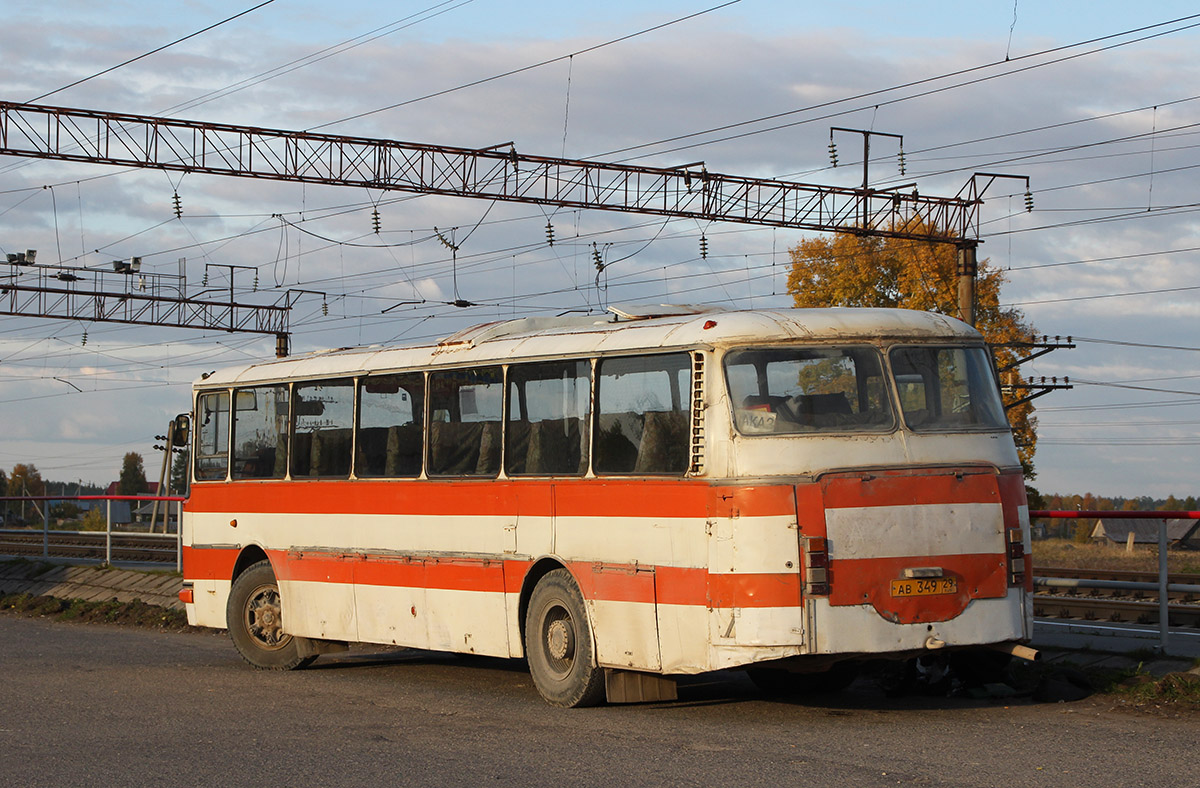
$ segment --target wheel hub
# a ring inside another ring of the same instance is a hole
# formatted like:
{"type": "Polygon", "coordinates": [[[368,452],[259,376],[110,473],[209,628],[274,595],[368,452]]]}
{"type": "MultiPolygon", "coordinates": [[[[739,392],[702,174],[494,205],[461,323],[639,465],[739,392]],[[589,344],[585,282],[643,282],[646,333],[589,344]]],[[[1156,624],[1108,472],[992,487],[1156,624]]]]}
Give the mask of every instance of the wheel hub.
{"type": "Polygon", "coordinates": [[[568,659],[573,653],[574,648],[573,637],[573,631],[568,621],[562,620],[553,621],[547,628],[546,637],[548,651],[551,657],[557,660],[568,659]]]}
{"type": "Polygon", "coordinates": [[[288,639],[283,633],[281,625],[281,609],[278,591],[273,587],[265,587],[254,593],[248,601],[246,612],[248,633],[264,648],[275,649],[285,645],[288,639]]]}

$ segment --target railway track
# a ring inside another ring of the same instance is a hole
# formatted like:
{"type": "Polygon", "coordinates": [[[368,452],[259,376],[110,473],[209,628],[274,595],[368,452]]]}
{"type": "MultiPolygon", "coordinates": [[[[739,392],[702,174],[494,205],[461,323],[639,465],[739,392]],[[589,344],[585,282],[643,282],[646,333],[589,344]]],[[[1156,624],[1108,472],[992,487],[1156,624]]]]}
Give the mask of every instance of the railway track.
{"type": "MultiPolygon", "coordinates": [[[[112,536],[111,556],[113,561],[146,562],[175,564],[177,553],[176,539],[174,535],[131,534],[115,532],[112,536]]],[[[106,553],[106,535],[102,532],[72,532],[50,531],[48,535],[48,553],[50,557],[87,559],[104,561],[106,553]]],[[[39,531],[25,531],[5,530],[0,532],[0,555],[39,557],[43,555],[43,533],[39,531]]]]}
{"type": "MultiPolygon", "coordinates": [[[[1145,624],[1158,624],[1159,611],[1156,591],[1139,590],[1081,589],[1041,589],[1034,595],[1034,613],[1036,617],[1145,624]]],[[[176,542],[174,536],[120,533],[113,533],[112,538],[112,559],[116,561],[154,562],[173,565],[176,561],[176,542]]],[[[49,531],[49,555],[53,557],[88,559],[102,561],[105,557],[105,533],[49,531]]],[[[1114,570],[1087,570],[1056,567],[1037,567],[1034,575],[1045,577],[1151,583],[1157,583],[1157,573],[1114,570]]],[[[0,555],[39,556],[43,555],[43,534],[39,531],[7,531],[0,531],[0,555]]],[[[1169,598],[1169,620],[1172,627],[1200,627],[1200,595],[1173,591],[1169,598]]],[[[1200,585],[1200,574],[1177,573],[1169,576],[1168,583],[1200,585]]]]}
{"type": "MultiPolygon", "coordinates": [[[[1034,595],[1034,613],[1037,617],[1120,623],[1159,624],[1159,604],[1157,591],[1148,590],[1114,589],[1039,589],[1034,595]]],[[[1090,570],[1053,567],[1037,567],[1034,571],[1035,576],[1085,580],[1096,580],[1156,584],[1159,580],[1156,572],[1117,570],[1090,570]]],[[[1171,627],[1200,628],[1200,594],[1174,591],[1168,594],[1168,620],[1171,627]]],[[[1168,576],[1168,584],[1200,585],[1200,574],[1174,573],[1168,576]]]]}

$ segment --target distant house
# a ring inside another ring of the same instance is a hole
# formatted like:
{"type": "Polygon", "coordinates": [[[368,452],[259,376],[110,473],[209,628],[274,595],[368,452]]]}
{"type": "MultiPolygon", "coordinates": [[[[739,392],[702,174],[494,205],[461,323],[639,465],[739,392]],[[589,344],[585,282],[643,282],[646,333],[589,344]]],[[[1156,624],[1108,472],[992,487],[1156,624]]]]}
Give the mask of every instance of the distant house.
{"type": "MultiPolygon", "coordinates": [[[[114,525],[128,524],[142,519],[136,516],[141,506],[134,506],[135,502],[126,500],[114,501],[109,502],[103,501],[94,502],[99,506],[95,506],[105,512],[106,506],[111,506],[111,518],[114,525]]],[[[117,489],[120,481],[112,481],[106,488],[103,494],[111,496],[118,495],[117,489]]],[[[147,482],[148,490],[139,495],[157,495],[158,482],[147,482]]],[[[147,513],[142,521],[149,522],[149,514],[147,513]]]]}
{"type": "MultiPolygon", "coordinates": [[[[1099,519],[1090,535],[1093,541],[1124,545],[1128,543],[1129,536],[1132,532],[1134,544],[1142,545],[1157,545],[1160,525],[1165,521],[1160,519],[1146,518],[1116,519],[1099,519]]],[[[1174,546],[1198,546],[1197,532],[1200,528],[1200,521],[1180,519],[1166,520],[1168,544],[1174,546]]]]}
{"type": "MultiPolygon", "coordinates": [[[[103,494],[105,495],[114,496],[120,494],[117,492],[120,482],[118,481],[112,481],[106,488],[103,494]]],[[[158,488],[158,482],[147,482],[147,490],[142,493],[144,495],[156,495],[158,488]]]]}

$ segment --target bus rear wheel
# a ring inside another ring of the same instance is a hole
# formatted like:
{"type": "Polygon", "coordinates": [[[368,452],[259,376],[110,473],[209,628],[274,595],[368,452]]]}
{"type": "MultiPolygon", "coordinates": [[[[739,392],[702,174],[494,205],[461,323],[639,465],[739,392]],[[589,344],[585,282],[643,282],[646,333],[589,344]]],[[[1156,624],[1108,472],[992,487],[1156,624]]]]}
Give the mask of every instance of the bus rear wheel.
{"type": "Polygon", "coordinates": [[[604,672],[597,665],[583,597],[571,575],[563,568],[548,573],[539,581],[532,594],[526,616],[525,635],[525,650],[533,681],[542,697],[553,706],[569,708],[597,705],[605,699],[604,672]]]}
{"type": "Polygon", "coordinates": [[[282,630],[282,608],[278,585],[269,561],[263,560],[251,566],[234,580],[227,605],[226,619],[231,638],[240,655],[252,666],[266,670],[291,670],[304,667],[314,660],[315,656],[301,657],[297,640],[282,630]]]}

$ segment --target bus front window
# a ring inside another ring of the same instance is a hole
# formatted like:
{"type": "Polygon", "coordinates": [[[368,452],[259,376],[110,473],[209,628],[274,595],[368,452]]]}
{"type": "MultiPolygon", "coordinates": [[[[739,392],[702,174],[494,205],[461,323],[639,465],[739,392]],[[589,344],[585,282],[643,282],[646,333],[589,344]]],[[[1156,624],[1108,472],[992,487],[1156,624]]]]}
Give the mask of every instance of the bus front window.
{"type": "Polygon", "coordinates": [[[995,430],[1009,429],[988,355],[983,347],[920,347],[893,347],[889,355],[906,426],[915,431],[948,431],[964,429],[995,430]]]}
{"type": "Polygon", "coordinates": [[[875,347],[790,347],[741,349],[729,353],[725,360],[725,371],[736,427],[742,435],[780,434],[800,434],[820,432],[886,432],[894,429],[895,421],[884,381],[882,359],[875,347]]]}

